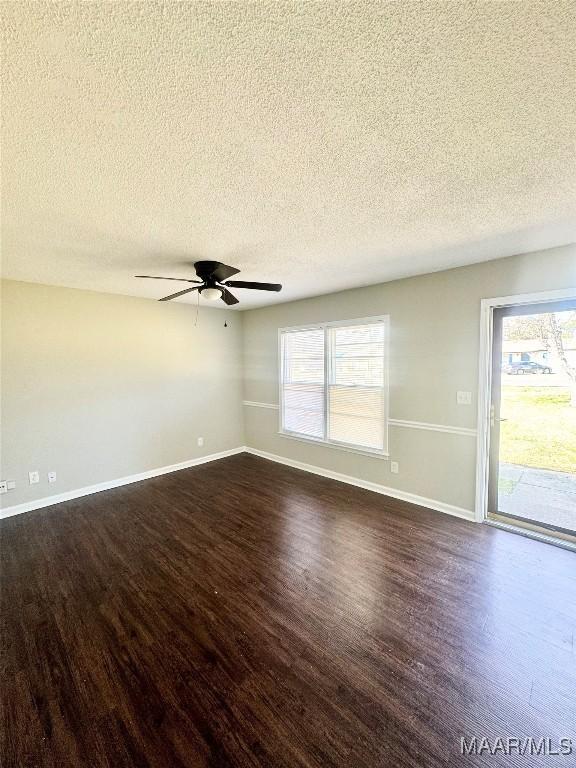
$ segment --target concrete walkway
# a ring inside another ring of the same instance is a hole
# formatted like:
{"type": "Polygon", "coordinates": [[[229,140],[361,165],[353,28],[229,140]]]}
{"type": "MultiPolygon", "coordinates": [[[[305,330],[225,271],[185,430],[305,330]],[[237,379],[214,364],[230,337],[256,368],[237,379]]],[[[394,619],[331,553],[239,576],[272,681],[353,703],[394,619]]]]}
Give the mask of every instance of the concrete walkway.
{"type": "Polygon", "coordinates": [[[544,523],[576,532],[576,473],[569,473],[530,468],[518,465],[501,463],[499,482],[499,512],[544,523]]]}

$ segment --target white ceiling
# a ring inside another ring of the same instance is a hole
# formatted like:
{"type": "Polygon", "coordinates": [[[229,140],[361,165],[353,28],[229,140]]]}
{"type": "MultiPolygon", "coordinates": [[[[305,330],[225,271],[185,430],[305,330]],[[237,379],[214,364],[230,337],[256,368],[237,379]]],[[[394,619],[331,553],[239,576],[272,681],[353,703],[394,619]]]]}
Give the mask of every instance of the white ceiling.
{"type": "Polygon", "coordinates": [[[283,282],[282,294],[237,291],[243,309],[566,243],[576,239],[576,4],[572,2],[404,2],[72,3],[4,2],[3,273],[7,278],[157,298],[176,290],[177,284],[134,280],[137,273],[188,276],[187,261],[218,259],[242,269],[237,278],[283,282]]]}

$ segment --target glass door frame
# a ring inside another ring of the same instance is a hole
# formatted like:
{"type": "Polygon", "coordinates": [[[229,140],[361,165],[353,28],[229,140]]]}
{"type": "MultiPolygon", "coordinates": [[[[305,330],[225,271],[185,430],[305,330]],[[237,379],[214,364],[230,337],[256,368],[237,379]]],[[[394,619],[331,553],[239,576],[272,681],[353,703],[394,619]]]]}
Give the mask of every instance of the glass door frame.
{"type": "MultiPolygon", "coordinates": [[[[478,401],[477,460],[475,518],[477,522],[485,522],[558,544],[562,544],[562,535],[550,530],[533,530],[510,523],[495,521],[489,518],[490,507],[497,507],[497,492],[494,488],[498,483],[490,483],[491,472],[497,471],[495,464],[498,460],[499,411],[500,403],[501,329],[503,317],[509,315],[534,314],[544,310],[555,311],[570,308],[569,302],[576,301],[576,286],[565,289],[481,300],[480,348],[478,401]]],[[[567,546],[576,548],[574,544],[568,541],[567,546]]]]}

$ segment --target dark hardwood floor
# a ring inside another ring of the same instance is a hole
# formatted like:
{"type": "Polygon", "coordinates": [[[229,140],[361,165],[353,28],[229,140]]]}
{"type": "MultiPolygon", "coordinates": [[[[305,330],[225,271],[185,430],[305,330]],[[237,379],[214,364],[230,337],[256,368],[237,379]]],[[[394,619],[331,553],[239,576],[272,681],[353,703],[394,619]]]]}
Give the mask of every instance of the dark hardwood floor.
{"type": "Polygon", "coordinates": [[[140,766],[391,767],[576,765],[576,556],[570,552],[509,533],[459,520],[244,454],[6,520],[1,522],[3,655],[2,662],[2,766],[140,766]],[[460,737],[573,738],[572,757],[460,756],[460,737]]]}

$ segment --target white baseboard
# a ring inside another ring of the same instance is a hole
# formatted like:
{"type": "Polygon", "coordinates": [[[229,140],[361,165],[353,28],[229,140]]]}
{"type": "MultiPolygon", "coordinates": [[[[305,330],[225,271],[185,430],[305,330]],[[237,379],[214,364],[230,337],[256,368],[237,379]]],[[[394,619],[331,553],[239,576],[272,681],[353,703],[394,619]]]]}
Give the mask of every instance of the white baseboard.
{"type": "Polygon", "coordinates": [[[342,482],[387,496],[445,513],[467,520],[474,520],[474,512],[470,510],[389,487],[332,471],[246,446],[240,447],[136,474],[54,495],[8,507],[0,510],[0,519],[24,513],[96,493],[199,465],[244,452],[314,474],[342,482]]]}
{"type": "Polygon", "coordinates": [[[317,475],[342,482],[400,500],[422,506],[470,521],[475,521],[474,511],[463,508],[400,490],[339,473],[316,466],[293,460],[250,447],[244,447],[245,452],[279,463],[317,475]]]}
{"type": "Polygon", "coordinates": [[[173,472],[210,462],[247,451],[245,447],[240,447],[196,458],[175,464],[162,467],[120,478],[77,489],[0,509],[0,519],[9,517],[53,505],[103,491],[173,472]]]}

